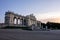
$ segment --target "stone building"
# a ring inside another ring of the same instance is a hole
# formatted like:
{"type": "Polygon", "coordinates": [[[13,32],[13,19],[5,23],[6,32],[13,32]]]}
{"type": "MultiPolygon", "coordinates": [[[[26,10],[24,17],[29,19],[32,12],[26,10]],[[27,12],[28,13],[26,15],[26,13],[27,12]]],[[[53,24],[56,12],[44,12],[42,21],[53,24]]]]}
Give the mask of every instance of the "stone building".
{"type": "Polygon", "coordinates": [[[36,20],[35,16],[32,14],[25,16],[20,15],[16,14],[13,12],[12,12],[9,11],[5,13],[5,23],[7,26],[11,26],[24,27],[30,27],[34,26],[37,27],[41,27],[41,22],[36,20]]]}

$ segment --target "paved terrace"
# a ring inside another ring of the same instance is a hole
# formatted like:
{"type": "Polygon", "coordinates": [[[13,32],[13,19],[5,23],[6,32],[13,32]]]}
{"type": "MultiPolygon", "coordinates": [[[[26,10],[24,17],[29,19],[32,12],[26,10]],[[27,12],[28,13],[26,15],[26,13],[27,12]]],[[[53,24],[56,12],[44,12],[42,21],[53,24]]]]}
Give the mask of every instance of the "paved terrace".
{"type": "Polygon", "coordinates": [[[56,30],[44,31],[29,31],[18,29],[0,29],[0,40],[60,40],[60,30],[56,30]]]}

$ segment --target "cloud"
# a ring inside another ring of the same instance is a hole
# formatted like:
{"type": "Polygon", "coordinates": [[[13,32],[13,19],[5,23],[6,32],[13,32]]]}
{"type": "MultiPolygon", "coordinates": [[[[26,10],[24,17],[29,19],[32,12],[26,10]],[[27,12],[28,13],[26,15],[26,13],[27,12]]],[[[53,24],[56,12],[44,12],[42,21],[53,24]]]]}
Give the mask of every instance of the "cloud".
{"type": "Polygon", "coordinates": [[[60,23],[60,18],[50,18],[42,20],[41,21],[41,22],[46,23],[47,22],[51,22],[60,23]]]}
{"type": "Polygon", "coordinates": [[[44,22],[50,21],[53,22],[60,22],[60,12],[56,11],[58,12],[52,12],[40,13],[35,14],[35,15],[37,19],[38,20],[44,22]]]}

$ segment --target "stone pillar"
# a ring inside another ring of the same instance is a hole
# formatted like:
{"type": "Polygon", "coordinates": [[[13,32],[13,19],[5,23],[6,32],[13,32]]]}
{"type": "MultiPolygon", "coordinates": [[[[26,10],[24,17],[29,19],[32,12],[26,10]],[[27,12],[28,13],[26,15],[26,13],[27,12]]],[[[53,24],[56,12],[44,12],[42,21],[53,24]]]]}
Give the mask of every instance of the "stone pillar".
{"type": "Polygon", "coordinates": [[[15,17],[13,20],[13,24],[15,24],[15,17]]]}
{"type": "Polygon", "coordinates": [[[21,23],[21,19],[19,19],[20,21],[20,25],[21,23]]]}
{"type": "Polygon", "coordinates": [[[20,25],[22,25],[22,18],[20,16],[20,25]]]}
{"type": "Polygon", "coordinates": [[[20,23],[22,26],[22,18],[20,16],[20,23]]]}
{"type": "Polygon", "coordinates": [[[18,19],[17,17],[16,24],[18,24],[18,19]]]}
{"type": "Polygon", "coordinates": [[[22,24],[22,19],[21,21],[21,26],[22,24]]]}
{"type": "Polygon", "coordinates": [[[24,25],[24,17],[22,20],[22,25],[24,25]]]}

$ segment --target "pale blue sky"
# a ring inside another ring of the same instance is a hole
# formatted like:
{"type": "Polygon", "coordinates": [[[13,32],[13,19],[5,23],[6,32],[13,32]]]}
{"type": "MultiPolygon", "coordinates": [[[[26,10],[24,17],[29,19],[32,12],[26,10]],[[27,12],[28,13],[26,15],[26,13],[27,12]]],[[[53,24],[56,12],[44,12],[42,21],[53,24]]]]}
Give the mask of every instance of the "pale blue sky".
{"type": "Polygon", "coordinates": [[[60,17],[60,0],[0,0],[0,21],[1,23],[4,22],[4,16],[6,15],[4,15],[6,11],[8,11],[9,10],[22,15],[28,15],[32,13],[35,15],[38,20],[45,19],[53,17],[60,17]]]}

